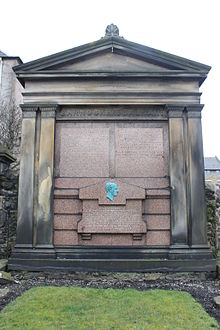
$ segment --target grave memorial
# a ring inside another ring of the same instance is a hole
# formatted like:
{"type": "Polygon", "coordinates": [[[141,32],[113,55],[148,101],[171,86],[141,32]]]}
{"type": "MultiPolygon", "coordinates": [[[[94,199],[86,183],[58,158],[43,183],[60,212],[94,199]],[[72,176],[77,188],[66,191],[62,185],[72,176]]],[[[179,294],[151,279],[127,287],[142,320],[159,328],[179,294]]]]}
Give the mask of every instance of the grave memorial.
{"type": "Polygon", "coordinates": [[[119,36],[119,29],[113,24],[107,27],[105,36],[97,41],[14,67],[18,80],[25,86],[24,94],[22,136],[17,233],[17,241],[9,262],[9,269],[43,270],[98,271],[215,271],[215,262],[207,245],[201,121],[200,87],[210,70],[209,66],[128,41],[119,36]]]}

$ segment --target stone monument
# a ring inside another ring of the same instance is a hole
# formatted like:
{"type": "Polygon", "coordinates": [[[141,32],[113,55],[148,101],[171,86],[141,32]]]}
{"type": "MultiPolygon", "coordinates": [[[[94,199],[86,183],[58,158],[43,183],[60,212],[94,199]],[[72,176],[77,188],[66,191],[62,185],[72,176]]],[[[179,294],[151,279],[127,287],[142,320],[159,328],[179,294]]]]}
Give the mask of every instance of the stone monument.
{"type": "Polygon", "coordinates": [[[215,271],[216,266],[207,243],[201,120],[200,88],[211,67],[199,63],[131,42],[119,36],[119,29],[113,24],[106,27],[106,35],[97,41],[14,67],[18,80],[26,87],[24,93],[22,137],[17,234],[17,243],[9,261],[9,269],[91,271],[215,271]]]}

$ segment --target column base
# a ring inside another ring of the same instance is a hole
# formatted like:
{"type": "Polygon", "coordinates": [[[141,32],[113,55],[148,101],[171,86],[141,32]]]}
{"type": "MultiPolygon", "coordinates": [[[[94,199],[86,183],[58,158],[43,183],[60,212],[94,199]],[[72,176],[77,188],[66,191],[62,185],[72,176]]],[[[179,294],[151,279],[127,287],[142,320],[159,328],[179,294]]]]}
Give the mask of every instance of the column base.
{"type": "Polygon", "coordinates": [[[54,246],[40,247],[41,248],[33,247],[31,248],[18,246],[16,245],[12,252],[10,258],[9,257],[9,262],[10,264],[10,260],[19,260],[24,259],[22,260],[40,259],[38,260],[45,259],[56,259],[56,252],[54,248],[54,246]]]}
{"type": "Polygon", "coordinates": [[[208,245],[199,245],[195,246],[181,245],[172,245],[170,246],[169,255],[169,259],[175,260],[179,259],[183,260],[186,259],[190,259],[203,260],[201,259],[209,260],[213,259],[212,253],[208,245]]]}

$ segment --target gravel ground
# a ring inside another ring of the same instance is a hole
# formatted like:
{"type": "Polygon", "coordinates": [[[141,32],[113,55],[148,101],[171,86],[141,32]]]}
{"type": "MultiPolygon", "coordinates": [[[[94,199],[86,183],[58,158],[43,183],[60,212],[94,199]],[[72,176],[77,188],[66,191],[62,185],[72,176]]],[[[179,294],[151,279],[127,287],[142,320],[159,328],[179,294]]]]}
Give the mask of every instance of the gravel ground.
{"type": "Polygon", "coordinates": [[[97,288],[118,288],[122,289],[127,288],[134,288],[138,290],[161,289],[185,291],[191,294],[196,300],[202,304],[206,311],[220,323],[220,308],[216,307],[213,298],[216,296],[220,296],[220,279],[211,279],[199,278],[194,275],[188,274],[149,274],[104,273],[73,273],[69,274],[59,273],[41,273],[11,272],[12,278],[17,283],[5,284],[0,284],[0,289],[8,287],[9,293],[4,297],[0,299],[0,311],[9,303],[18,297],[25,291],[33,287],[44,286],[71,286],[97,288]]]}

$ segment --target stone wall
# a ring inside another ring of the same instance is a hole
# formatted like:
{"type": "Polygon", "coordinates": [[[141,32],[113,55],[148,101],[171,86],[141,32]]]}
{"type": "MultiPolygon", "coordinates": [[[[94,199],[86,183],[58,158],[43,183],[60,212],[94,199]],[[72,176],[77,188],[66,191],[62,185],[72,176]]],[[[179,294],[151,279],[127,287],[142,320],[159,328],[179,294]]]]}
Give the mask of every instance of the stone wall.
{"type": "Polygon", "coordinates": [[[9,149],[15,155],[16,159],[12,166],[17,173],[19,171],[20,151],[21,127],[22,118],[22,114],[21,109],[19,105],[23,103],[23,99],[22,95],[23,87],[16,78],[16,76],[13,70],[13,66],[19,65],[20,61],[17,57],[9,57],[5,56],[1,58],[0,89],[0,145],[3,145],[9,149]]]}
{"type": "Polygon", "coordinates": [[[218,185],[211,184],[210,182],[206,182],[206,197],[207,211],[208,233],[208,241],[211,247],[214,257],[220,259],[220,250],[219,252],[220,244],[220,186],[218,185]]]}
{"type": "Polygon", "coordinates": [[[216,210],[218,219],[217,226],[217,234],[216,232],[217,238],[218,249],[217,252],[217,259],[220,260],[220,184],[217,184],[215,193],[216,203],[216,210]]]}
{"type": "Polygon", "coordinates": [[[23,87],[16,78],[13,67],[21,63],[21,60],[17,57],[11,57],[6,55],[1,58],[0,77],[0,258],[4,258],[8,256],[15,243],[16,230],[17,214],[18,177],[20,158],[20,150],[21,130],[22,114],[20,106],[23,101],[22,95],[23,87]],[[10,150],[16,158],[12,157],[8,150],[10,150]]]}
{"type": "Polygon", "coordinates": [[[7,150],[0,147],[0,258],[7,258],[9,255],[15,243],[16,233],[17,211],[17,206],[18,184],[18,176],[13,169],[10,168],[10,164],[16,160],[7,150]]]}

